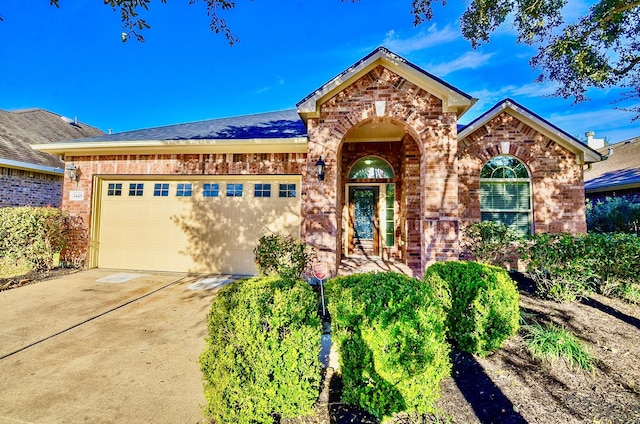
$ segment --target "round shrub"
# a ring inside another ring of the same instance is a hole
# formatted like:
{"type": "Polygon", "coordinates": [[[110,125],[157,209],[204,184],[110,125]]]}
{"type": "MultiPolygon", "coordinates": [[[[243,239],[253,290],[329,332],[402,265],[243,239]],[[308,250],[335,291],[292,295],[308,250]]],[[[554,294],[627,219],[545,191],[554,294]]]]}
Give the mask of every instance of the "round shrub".
{"type": "Polygon", "coordinates": [[[316,295],[307,283],[273,277],[263,277],[236,281],[222,288],[214,300],[208,318],[208,333],[207,346],[200,358],[200,366],[204,376],[204,389],[206,401],[205,414],[217,423],[266,423],[277,422],[281,419],[297,417],[311,414],[320,389],[321,377],[321,366],[319,359],[321,332],[320,320],[316,312],[316,295]]]}
{"type": "Polygon", "coordinates": [[[449,299],[444,299],[447,317],[447,336],[456,347],[463,351],[484,356],[500,348],[505,340],[516,333],[519,327],[519,295],[515,284],[504,269],[489,265],[472,262],[443,262],[434,264],[425,271],[424,280],[427,286],[440,286],[442,280],[446,284],[449,299]]]}
{"type": "Polygon", "coordinates": [[[305,245],[303,241],[290,235],[276,234],[263,235],[254,249],[255,264],[261,275],[267,275],[278,276],[288,279],[301,279],[303,273],[311,262],[314,255],[313,249],[309,246],[305,245]]]}
{"type": "Polygon", "coordinates": [[[425,287],[420,280],[396,273],[368,273],[336,278],[329,281],[326,286],[329,311],[331,315],[333,340],[337,346],[343,383],[342,401],[360,407],[380,419],[390,418],[394,413],[403,412],[424,414],[435,411],[434,402],[440,397],[440,381],[450,373],[449,347],[445,337],[445,316],[435,287],[425,287]]]}

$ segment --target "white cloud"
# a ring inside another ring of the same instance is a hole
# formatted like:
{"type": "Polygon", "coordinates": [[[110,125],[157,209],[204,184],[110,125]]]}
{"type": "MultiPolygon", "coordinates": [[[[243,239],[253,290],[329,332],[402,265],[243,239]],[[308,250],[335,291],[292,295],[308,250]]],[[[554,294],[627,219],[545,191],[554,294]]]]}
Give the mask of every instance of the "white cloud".
{"type": "Polygon", "coordinates": [[[455,71],[466,69],[476,69],[483,66],[488,63],[491,58],[495,53],[482,53],[474,51],[464,53],[464,54],[451,61],[438,64],[432,64],[425,67],[432,74],[440,76],[445,76],[455,71]]]}
{"type": "MultiPolygon", "coordinates": [[[[550,84],[529,83],[520,86],[514,85],[510,85],[493,89],[485,88],[469,92],[470,95],[478,100],[470,111],[462,118],[461,123],[468,123],[480,115],[484,113],[491,107],[497,103],[507,98],[512,98],[517,101],[521,98],[537,98],[539,102],[543,96],[551,95],[555,90],[555,86],[550,84]]],[[[529,104],[523,101],[523,106],[535,109],[535,103],[529,104]]]]}
{"type": "Polygon", "coordinates": [[[460,37],[459,31],[453,29],[448,25],[442,29],[438,29],[436,24],[433,24],[425,30],[420,31],[418,34],[409,38],[403,39],[392,29],[386,35],[382,45],[399,54],[405,54],[444,44],[459,39],[460,37]]]}
{"type": "MultiPolygon", "coordinates": [[[[589,125],[604,129],[610,128],[615,129],[629,126],[630,121],[633,116],[633,112],[624,111],[610,107],[596,109],[583,112],[563,114],[557,113],[551,115],[551,120],[559,126],[563,128],[572,126],[584,128],[584,131],[590,130],[589,125]]],[[[607,136],[604,132],[601,136],[607,136]]],[[[635,132],[638,132],[637,127],[635,132]]]]}

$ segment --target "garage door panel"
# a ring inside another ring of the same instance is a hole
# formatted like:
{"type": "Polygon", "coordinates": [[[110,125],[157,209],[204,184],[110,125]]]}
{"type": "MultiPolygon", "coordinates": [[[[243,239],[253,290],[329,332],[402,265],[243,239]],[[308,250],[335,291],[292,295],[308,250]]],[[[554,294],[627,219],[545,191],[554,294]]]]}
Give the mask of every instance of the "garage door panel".
{"type": "Polygon", "coordinates": [[[254,184],[264,184],[265,180],[257,180],[253,177],[244,179],[237,178],[226,180],[219,177],[192,181],[192,197],[176,197],[177,184],[189,181],[144,181],[143,196],[128,196],[129,183],[141,183],[134,180],[117,181],[123,187],[121,196],[107,196],[109,184],[116,181],[103,181],[100,199],[100,214],[98,234],[98,267],[193,272],[255,274],[253,250],[262,235],[281,231],[299,237],[300,225],[300,197],[279,198],[277,188],[280,183],[295,184],[299,191],[300,179],[283,177],[269,179],[265,182],[271,184],[271,197],[254,197],[254,184]],[[226,197],[226,183],[243,184],[242,197],[226,197]],[[218,197],[203,197],[204,184],[218,184],[218,197]],[[168,196],[153,196],[155,183],[169,184],[168,196]]]}

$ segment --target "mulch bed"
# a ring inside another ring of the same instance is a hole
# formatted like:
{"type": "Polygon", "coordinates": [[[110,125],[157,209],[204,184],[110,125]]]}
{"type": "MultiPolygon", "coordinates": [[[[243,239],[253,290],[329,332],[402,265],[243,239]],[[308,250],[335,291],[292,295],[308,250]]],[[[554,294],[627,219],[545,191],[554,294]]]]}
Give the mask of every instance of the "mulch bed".
{"type": "MultiPolygon", "coordinates": [[[[529,423],[552,424],[585,423],[595,424],[640,423],[640,306],[597,295],[593,295],[579,302],[564,304],[538,299],[525,289],[521,291],[521,309],[539,322],[551,322],[565,327],[577,336],[595,359],[594,371],[583,371],[560,360],[551,363],[533,360],[527,350],[520,334],[507,341],[502,349],[487,357],[482,358],[457,351],[452,352],[452,376],[441,383],[442,397],[437,403],[438,415],[425,417],[397,417],[395,423],[529,423]]],[[[335,375],[331,380],[328,406],[319,409],[315,416],[293,421],[297,423],[376,423],[376,419],[352,406],[341,404],[339,400],[340,385],[339,376],[335,375]]]]}
{"type": "Polygon", "coordinates": [[[79,270],[72,268],[64,268],[60,267],[49,270],[41,271],[32,271],[26,274],[9,278],[0,278],[0,291],[3,291],[28,285],[62,276],[73,272],[77,272],[79,270]]]}

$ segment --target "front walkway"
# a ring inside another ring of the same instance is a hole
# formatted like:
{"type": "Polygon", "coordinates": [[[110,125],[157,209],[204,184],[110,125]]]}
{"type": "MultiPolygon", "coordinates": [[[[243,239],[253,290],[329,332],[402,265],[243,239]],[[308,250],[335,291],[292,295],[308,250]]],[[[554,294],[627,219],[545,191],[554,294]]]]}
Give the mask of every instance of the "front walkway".
{"type": "Polygon", "coordinates": [[[343,257],[339,266],[338,275],[348,275],[356,273],[371,272],[387,272],[391,271],[405,274],[410,276],[417,277],[419,276],[418,271],[412,269],[407,265],[401,262],[392,260],[386,260],[376,256],[355,255],[351,255],[347,257],[343,257]]]}

